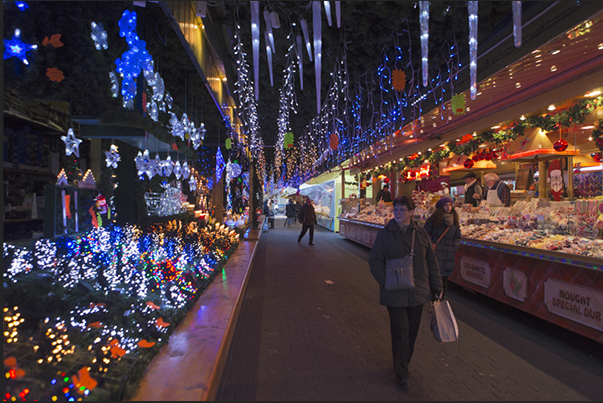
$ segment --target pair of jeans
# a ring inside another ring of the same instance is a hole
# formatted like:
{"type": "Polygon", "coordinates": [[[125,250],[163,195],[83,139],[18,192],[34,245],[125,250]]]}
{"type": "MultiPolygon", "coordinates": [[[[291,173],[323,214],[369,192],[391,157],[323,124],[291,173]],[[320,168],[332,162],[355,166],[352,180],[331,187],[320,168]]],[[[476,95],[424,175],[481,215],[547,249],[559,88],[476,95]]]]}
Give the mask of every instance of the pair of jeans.
{"type": "Polygon", "coordinates": [[[302,239],[308,231],[309,229],[309,243],[311,244],[313,243],[314,229],[314,225],[306,225],[304,224],[301,232],[298,239],[298,242],[302,240],[302,239]]]}
{"type": "Polygon", "coordinates": [[[387,307],[390,318],[390,325],[394,370],[398,379],[401,380],[409,376],[409,366],[414,350],[415,343],[418,333],[422,315],[423,305],[411,307],[387,307]]]}

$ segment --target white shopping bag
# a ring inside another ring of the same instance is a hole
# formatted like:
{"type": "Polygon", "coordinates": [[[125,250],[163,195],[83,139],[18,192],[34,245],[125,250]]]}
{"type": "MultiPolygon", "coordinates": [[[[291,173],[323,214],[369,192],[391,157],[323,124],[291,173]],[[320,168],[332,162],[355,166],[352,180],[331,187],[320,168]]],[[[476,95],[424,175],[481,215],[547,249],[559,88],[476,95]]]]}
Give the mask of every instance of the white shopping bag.
{"type": "Polygon", "coordinates": [[[442,301],[436,301],[431,303],[431,318],[430,327],[435,339],[439,342],[450,342],[457,341],[459,333],[458,326],[455,317],[448,301],[444,300],[442,301]]]}

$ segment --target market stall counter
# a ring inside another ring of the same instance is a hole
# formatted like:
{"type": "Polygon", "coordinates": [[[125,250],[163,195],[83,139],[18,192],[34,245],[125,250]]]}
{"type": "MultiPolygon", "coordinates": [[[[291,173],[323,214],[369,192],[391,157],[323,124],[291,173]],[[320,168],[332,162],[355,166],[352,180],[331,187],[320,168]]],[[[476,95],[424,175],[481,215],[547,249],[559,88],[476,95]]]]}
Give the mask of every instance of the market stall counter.
{"type": "MultiPolygon", "coordinates": [[[[485,295],[599,342],[603,344],[603,243],[596,213],[603,201],[594,199],[571,202],[548,203],[535,200],[515,203],[512,208],[458,208],[463,236],[460,247],[456,255],[456,268],[449,280],[468,289],[485,295]]],[[[340,235],[370,248],[379,230],[391,219],[391,207],[348,203],[348,207],[340,217],[340,235]]],[[[434,195],[418,201],[414,219],[422,224],[439,197],[434,195]]]]}

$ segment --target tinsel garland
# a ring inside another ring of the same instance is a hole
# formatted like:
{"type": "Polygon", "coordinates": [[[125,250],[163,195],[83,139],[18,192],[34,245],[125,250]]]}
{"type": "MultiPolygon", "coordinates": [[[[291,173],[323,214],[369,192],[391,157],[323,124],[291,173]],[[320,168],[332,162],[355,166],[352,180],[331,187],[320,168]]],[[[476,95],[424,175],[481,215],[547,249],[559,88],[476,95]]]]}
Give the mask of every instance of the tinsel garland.
{"type": "MultiPolygon", "coordinates": [[[[557,130],[563,127],[569,127],[583,123],[586,117],[603,104],[603,95],[596,98],[582,100],[566,110],[554,115],[534,116],[516,122],[507,130],[494,131],[490,130],[478,134],[471,140],[463,144],[450,144],[432,151],[426,150],[419,153],[403,157],[401,161],[388,163],[382,167],[379,167],[357,176],[361,180],[388,174],[395,171],[400,172],[410,169],[419,167],[426,161],[434,167],[447,158],[452,154],[469,156],[477,150],[482,144],[491,143],[499,145],[512,141],[526,134],[526,130],[537,128],[547,131],[557,130]]],[[[601,136],[603,132],[603,122],[599,119],[598,128],[593,129],[592,137],[599,149],[603,150],[603,140],[601,136]]],[[[437,178],[440,174],[435,169],[430,171],[429,179],[437,178]]]]}

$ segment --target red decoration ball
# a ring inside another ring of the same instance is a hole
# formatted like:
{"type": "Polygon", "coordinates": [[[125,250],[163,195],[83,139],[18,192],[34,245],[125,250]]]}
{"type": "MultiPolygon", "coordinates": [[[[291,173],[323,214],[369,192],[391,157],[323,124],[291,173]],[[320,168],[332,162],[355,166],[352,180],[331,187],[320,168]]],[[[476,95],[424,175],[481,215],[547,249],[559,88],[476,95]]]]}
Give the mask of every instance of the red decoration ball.
{"type": "Polygon", "coordinates": [[[473,160],[469,159],[468,159],[464,161],[464,167],[468,169],[472,168],[474,164],[473,160]]]}
{"type": "Polygon", "coordinates": [[[595,161],[599,163],[603,161],[602,153],[600,152],[592,155],[595,161]]]}
{"type": "Polygon", "coordinates": [[[556,141],[553,146],[556,152],[562,152],[565,151],[568,147],[568,142],[562,139],[560,139],[556,141]]]}

